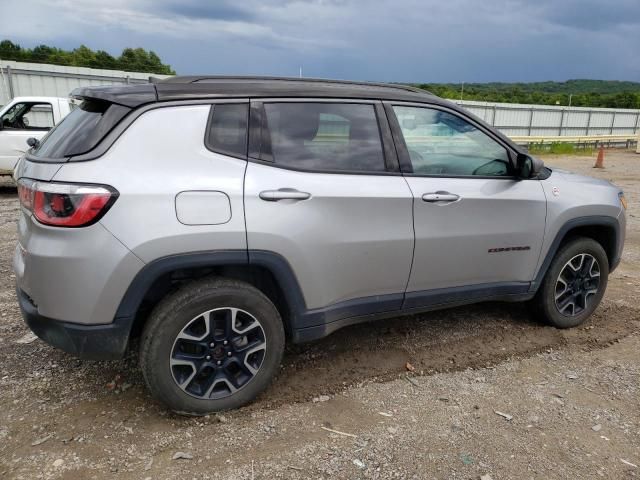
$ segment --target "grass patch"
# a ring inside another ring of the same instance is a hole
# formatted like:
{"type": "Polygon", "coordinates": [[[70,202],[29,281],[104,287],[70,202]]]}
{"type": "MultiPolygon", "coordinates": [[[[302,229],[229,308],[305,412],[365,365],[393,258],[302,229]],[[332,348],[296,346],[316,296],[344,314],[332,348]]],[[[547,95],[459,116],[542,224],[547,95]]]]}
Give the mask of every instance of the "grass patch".
{"type": "Polygon", "coordinates": [[[550,143],[534,143],[529,145],[529,153],[536,155],[541,154],[573,155],[579,154],[580,155],[591,155],[594,150],[592,145],[576,145],[571,143],[557,142],[552,142],[550,143]]]}

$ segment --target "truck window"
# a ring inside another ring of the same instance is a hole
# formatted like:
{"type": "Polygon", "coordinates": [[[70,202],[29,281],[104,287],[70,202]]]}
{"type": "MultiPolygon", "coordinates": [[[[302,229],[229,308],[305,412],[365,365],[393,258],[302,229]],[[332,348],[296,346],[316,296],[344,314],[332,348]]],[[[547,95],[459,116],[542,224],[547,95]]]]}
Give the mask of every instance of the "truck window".
{"type": "Polygon", "coordinates": [[[3,129],[20,130],[50,130],[54,125],[53,109],[50,103],[21,102],[14,105],[2,116],[3,129]]]}

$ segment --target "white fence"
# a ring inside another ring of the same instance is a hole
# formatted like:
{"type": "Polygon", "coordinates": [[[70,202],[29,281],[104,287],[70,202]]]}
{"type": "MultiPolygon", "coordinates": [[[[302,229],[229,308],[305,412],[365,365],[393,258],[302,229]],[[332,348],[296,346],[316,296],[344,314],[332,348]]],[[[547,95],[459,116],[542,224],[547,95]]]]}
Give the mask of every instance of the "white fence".
{"type": "Polygon", "coordinates": [[[0,105],[5,105],[11,98],[19,96],[46,96],[67,97],[72,90],[81,86],[110,85],[119,85],[139,83],[147,83],[150,76],[165,79],[165,75],[89,68],[7,61],[0,60],[0,105]]]}
{"type": "Polygon", "coordinates": [[[465,108],[511,137],[522,136],[564,136],[635,135],[640,133],[640,110],[600,108],[554,106],[463,101],[457,100],[457,104],[465,108]]]}

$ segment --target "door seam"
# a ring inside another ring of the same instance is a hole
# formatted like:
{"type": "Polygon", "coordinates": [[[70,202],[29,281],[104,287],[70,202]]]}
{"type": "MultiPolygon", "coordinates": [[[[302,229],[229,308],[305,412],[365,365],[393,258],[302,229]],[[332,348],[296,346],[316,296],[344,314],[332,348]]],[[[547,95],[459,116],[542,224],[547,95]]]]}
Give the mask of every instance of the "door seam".
{"type": "Polygon", "coordinates": [[[415,218],[415,203],[416,199],[414,194],[406,177],[402,173],[402,177],[406,184],[411,195],[411,208],[412,230],[413,237],[412,240],[412,251],[410,267],[409,273],[406,282],[403,294],[402,307],[403,308],[405,304],[406,300],[406,296],[409,284],[411,279],[415,258],[416,241],[415,218]]]}

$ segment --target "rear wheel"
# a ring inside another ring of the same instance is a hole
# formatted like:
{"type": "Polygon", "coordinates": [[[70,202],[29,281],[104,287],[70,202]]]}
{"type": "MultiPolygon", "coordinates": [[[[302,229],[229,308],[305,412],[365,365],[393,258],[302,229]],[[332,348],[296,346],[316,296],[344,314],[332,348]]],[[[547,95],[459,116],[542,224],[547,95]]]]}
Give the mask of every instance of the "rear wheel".
{"type": "Polygon", "coordinates": [[[592,314],[599,304],[605,292],[607,284],[609,271],[608,260],[605,252],[601,245],[593,239],[580,237],[572,240],[567,243],[558,251],[551,264],[543,282],[536,296],[535,301],[540,312],[548,323],[559,328],[570,328],[581,324],[592,314]]]}
{"type": "Polygon", "coordinates": [[[280,317],[273,303],[257,289],[246,283],[224,279],[208,279],[189,284],[167,297],[154,309],[142,335],[140,354],[141,369],[152,395],[178,413],[197,415],[239,407],[254,399],[269,383],[279,368],[284,348],[284,328],[280,317]]]}

